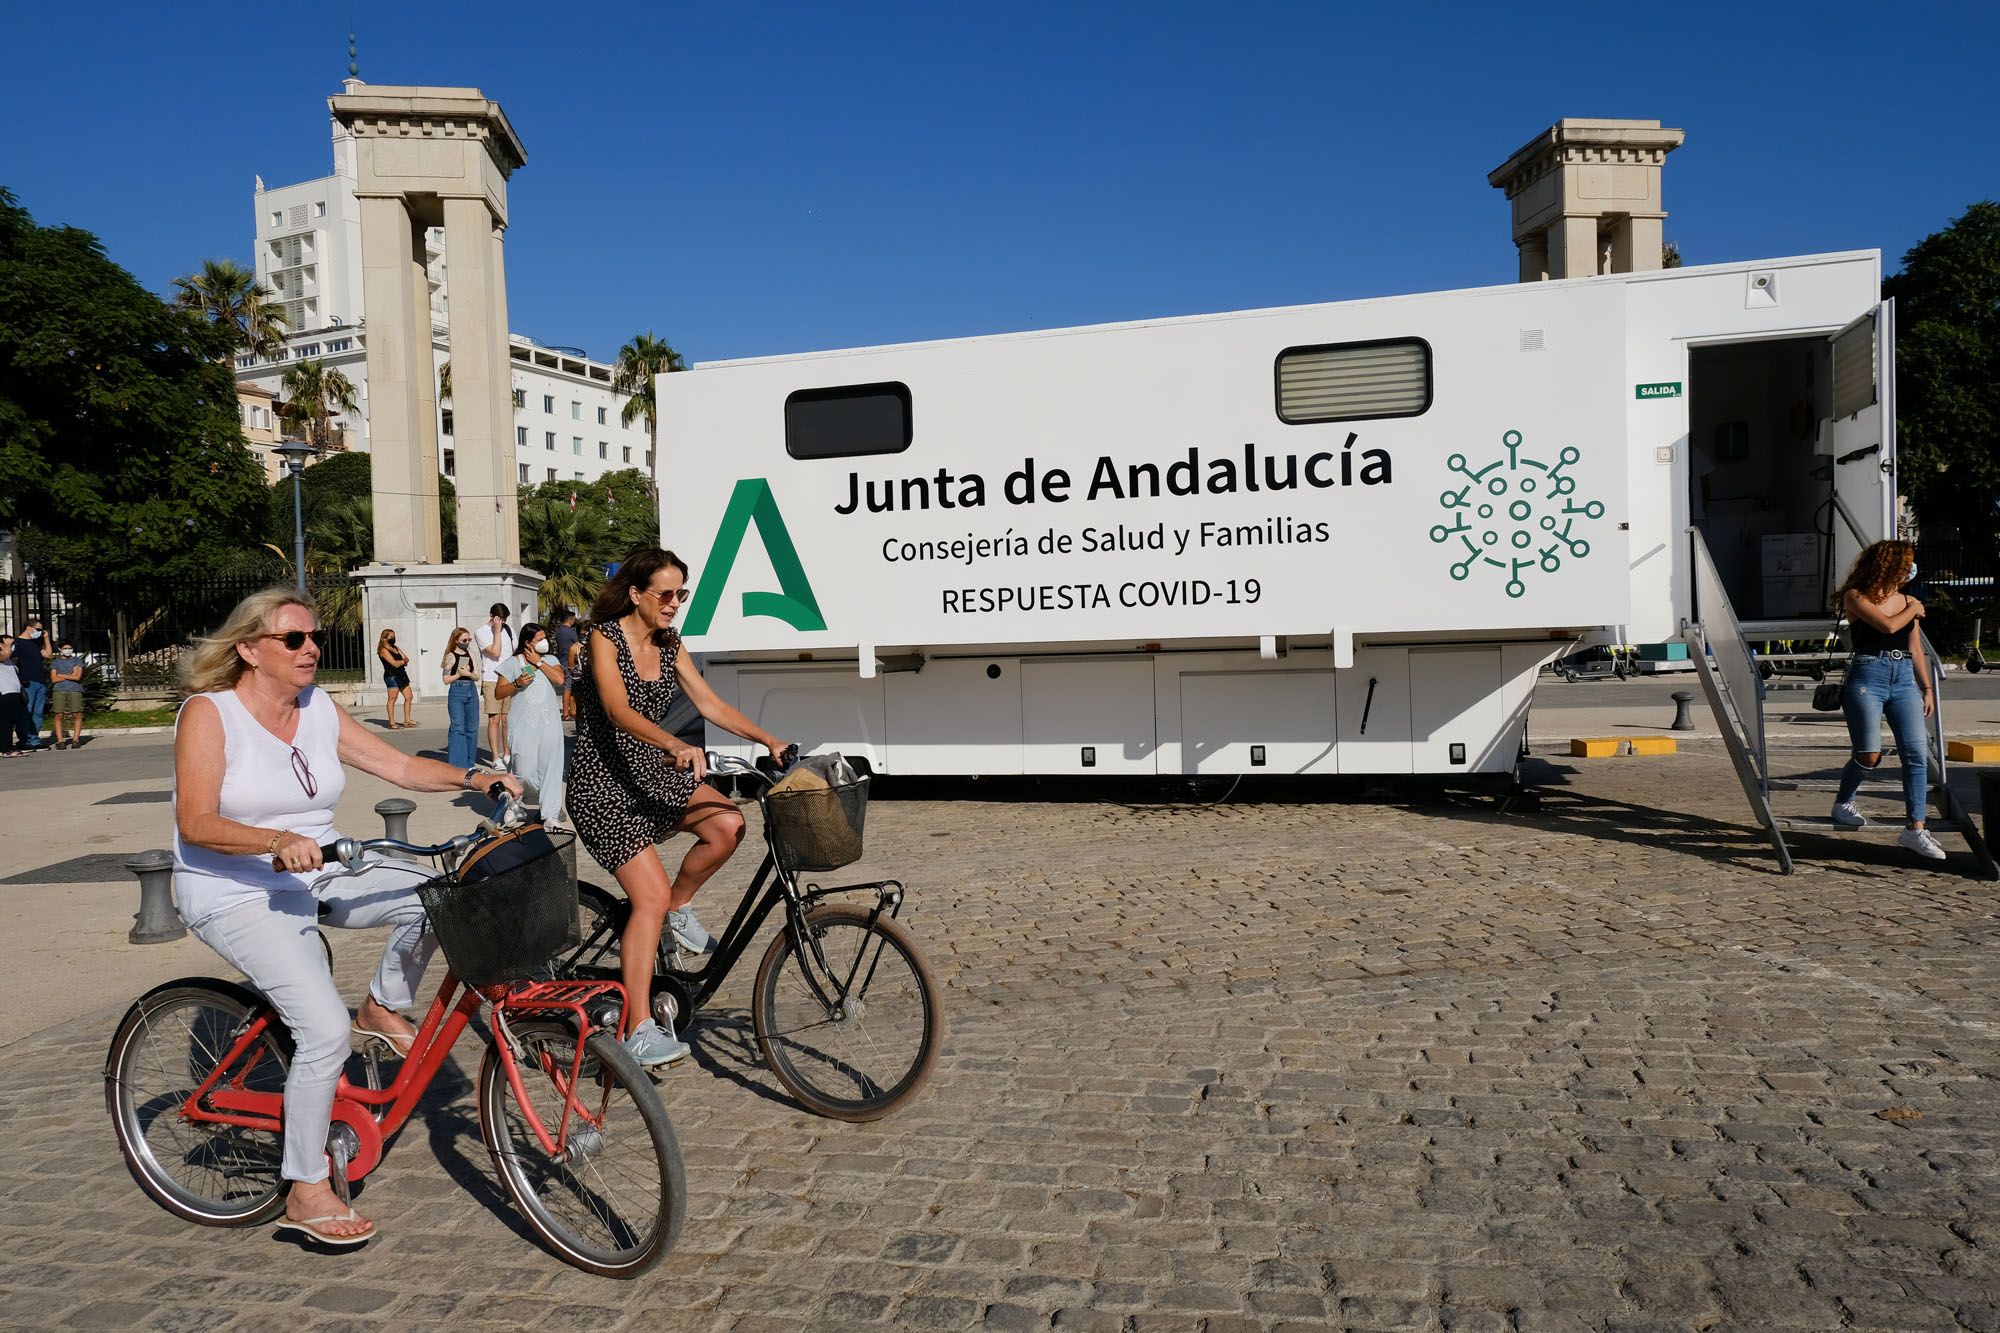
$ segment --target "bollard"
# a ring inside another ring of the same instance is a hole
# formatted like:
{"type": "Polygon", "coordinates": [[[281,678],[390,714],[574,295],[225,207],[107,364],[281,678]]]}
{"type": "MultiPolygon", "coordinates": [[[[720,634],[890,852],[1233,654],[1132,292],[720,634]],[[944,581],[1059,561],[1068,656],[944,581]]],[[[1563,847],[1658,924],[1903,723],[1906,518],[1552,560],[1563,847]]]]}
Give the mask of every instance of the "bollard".
{"type": "Polygon", "coordinates": [[[150,850],[136,854],[125,862],[125,867],[139,877],[141,896],[140,907],[135,916],[135,925],[127,937],[135,945],[168,942],[182,938],[187,932],[172,899],[173,856],[163,850],[150,850]]]}
{"type": "Polygon", "coordinates": [[[1671,725],[1671,730],[1680,731],[1691,731],[1696,729],[1691,714],[1691,708],[1694,697],[1693,693],[1688,691],[1674,691],[1670,696],[1676,704],[1676,716],[1671,725]]]}
{"type": "Polygon", "coordinates": [[[408,823],[409,817],[416,807],[415,802],[409,798],[394,797],[385,799],[375,804],[374,811],[384,820],[384,837],[405,842],[409,842],[408,823]]]}

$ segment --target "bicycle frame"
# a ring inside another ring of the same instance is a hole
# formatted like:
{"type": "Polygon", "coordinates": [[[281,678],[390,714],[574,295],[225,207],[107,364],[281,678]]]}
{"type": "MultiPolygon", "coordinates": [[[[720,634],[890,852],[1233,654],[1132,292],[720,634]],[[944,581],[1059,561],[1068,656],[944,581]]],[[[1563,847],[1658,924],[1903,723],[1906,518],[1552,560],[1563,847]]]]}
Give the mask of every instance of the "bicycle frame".
{"type": "MultiPolygon", "coordinates": [[[[361,1180],[381,1162],[384,1142],[405,1125],[480,1004],[493,1001],[496,1042],[510,1087],[544,1150],[554,1157],[565,1151],[573,1117],[595,1128],[602,1120],[580,1102],[575,1088],[582,1079],[585,1034],[593,1027],[585,1005],[614,993],[622,1007],[623,986],[611,981],[554,981],[530,983],[521,987],[467,988],[453,1001],[461,983],[448,972],[393,1082],[381,1089],[356,1086],[343,1073],[336,1086],[332,1123],[347,1126],[357,1140],[345,1164],[345,1181],[361,1180]],[[552,1133],[537,1116],[521,1082],[517,1042],[508,1026],[508,1019],[559,1012],[572,1014],[578,1035],[568,1074],[551,1069],[564,1096],[563,1115],[552,1133]]],[[[277,1016],[267,1008],[246,1025],[210,1074],[182,1104],[178,1114],[185,1119],[282,1133],[283,1093],[249,1091],[244,1084],[261,1056],[260,1038],[277,1016]]]]}

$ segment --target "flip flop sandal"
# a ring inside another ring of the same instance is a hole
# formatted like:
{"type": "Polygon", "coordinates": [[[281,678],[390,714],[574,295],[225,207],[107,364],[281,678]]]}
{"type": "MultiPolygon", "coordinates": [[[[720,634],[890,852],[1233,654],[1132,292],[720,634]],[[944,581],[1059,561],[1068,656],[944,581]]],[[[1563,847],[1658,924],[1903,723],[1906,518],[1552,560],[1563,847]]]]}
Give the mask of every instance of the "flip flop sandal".
{"type": "Polygon", "coordinates": [[[362,1028],[357,1024],[351,1024],[353,1038],[364,1041],[369,1040],[382,1042],[397,1059],[407,1058],[415,1040],[415,1035],[392,1034],[362,1028]]]}
{"type": "Polygon", "coordinates": [[[350,1248],[364,1244],[375,1238],[377,1233],[372,1221],[363,1232],[348,1234],[335,1233],[322,1229],[326,1223],[357,1221],[362,1220],[349,1208],[346,1212],[303,1219],[281,1218],[274,1228],[274,1235],[295,1234],[316,1243],[336,1248],[350,1248]]]}

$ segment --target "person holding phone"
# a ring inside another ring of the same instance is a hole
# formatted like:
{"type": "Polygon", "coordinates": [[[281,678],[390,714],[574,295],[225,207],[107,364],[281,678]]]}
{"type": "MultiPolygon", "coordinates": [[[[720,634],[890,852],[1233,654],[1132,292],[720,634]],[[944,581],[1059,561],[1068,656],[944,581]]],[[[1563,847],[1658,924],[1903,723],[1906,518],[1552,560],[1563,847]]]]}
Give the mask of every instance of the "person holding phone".
{"type": "Polygon", "coordinates": [[[494,693],[510,706],[508,730],[513,756],[512,770],[534,793],[544,825],[562,827],[565,794],[564,779],[565,757],[561,709],[562,665],[555,655],[546,629],[532,621],[521,628],[519,653],[500,662],[494,693]]]}

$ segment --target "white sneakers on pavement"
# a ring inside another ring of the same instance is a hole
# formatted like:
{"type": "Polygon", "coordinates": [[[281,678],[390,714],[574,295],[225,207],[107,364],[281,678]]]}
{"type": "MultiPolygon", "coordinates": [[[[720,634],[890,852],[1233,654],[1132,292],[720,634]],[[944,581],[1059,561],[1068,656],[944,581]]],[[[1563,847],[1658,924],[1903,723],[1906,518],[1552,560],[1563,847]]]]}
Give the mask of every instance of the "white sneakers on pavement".
{"type": "Polygon", "coordinates": [[[1906,828],[1897,839],[1898,845],[1924,858],[1931,860],[1946,860],[1947,854],[1928,829],[1906,828]]]}
{"type": "Polygon", "coordinates": [[[1835,804],[1832,808],[1831,819],[1836,826],[1847,829],[1860,829],[1868,826],[1868,821],[1859,811],[1854,802],[1849,801],[1835,804]]]}

